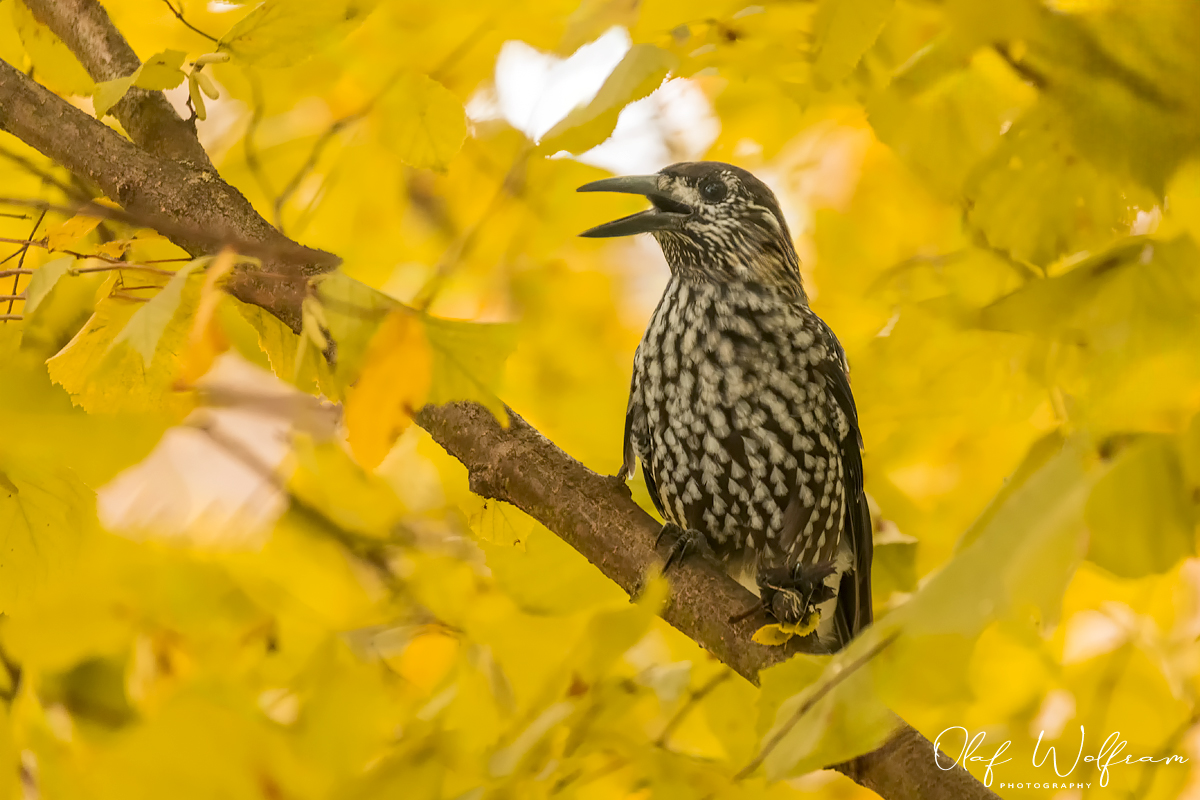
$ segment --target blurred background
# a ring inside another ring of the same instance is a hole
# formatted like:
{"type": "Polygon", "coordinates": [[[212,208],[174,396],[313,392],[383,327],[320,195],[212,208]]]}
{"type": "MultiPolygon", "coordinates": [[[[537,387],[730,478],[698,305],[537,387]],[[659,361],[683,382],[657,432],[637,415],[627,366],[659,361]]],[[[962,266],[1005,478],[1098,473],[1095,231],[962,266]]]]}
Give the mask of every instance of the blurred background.
{"type": "MultiPolygon", "coordinates": [[[[290,238],[341,255],[346,275],[438,317],[510,325],[512,349],[497,396],[572,456],[604,475],[617,472],[633,352],[669,274],[654,240],[579,241],[577,232],[640,207],[638,198],[574,194],[575,186],[611,174],[648,173],[680,160],[719,159],[750,169],[776,191],[795,239],[811,304],[845,343],[865,441],[865,474],[876,524],[875,603],[881,616],[914,604],[912,642],[878,677],[887,703],[931,739],[953,725],[988,734],[983,753],[1013,741],[1001,781],[1055,781],[1050,769],[1029,764],[1039,735],[1073,756],[1084,727],[1087,755],[1118,730],[1133,756],[1197,755],[1200,583],[1194,536],[1200,488],[1200,8],[1196,2],[869,0],[790,2],[336,0],[325,4],[107,0],[103,5],[140,57],[182,50],[186,75],[205,52],[232,56],[202,68],[214,89],[196,129],[217,170],[290,238]],[[929,622],[957,602],[986,610],[970,625],[929,622]],[[1003,556],[956,560],[977,541],[1003,556]]],[[[770,778],[733,779],[817,660],[752,688],[622,593],[568,547],[521,513],[471,496],[462,467],[413,426],[374,471],[353,463],[329,406],[310,402],[313,380],[269,357],[263,330],[226,299],[217,316],[231,347],[198,382],[204,395],[175,391],[180,365],[161,350],[138,376],[114,378],[86,337],[116,292],[139,293],[99,270],[59,280],[33,312],[11,299],[0,340],[11,363],[0,452],[59,497],[78,492],[79,535],[61,546],[22,545],[37,566],[6,595],[0,638],[10,671],[9,740],[26,796],[182,796],[181,774],[198,797],[874,797],[821,766],[871,739],[854,706],[836,706],[820,728],[839,745],[800,752],[770,778]],[[298,497],[334,521],[333,534],[298,510],[298,497]]],[[[119,257],[144,262],[181,253],[147,232],[70,229],[71,219],[19,211],[0,219],[6,250],[32,270],[127,239],[119,257]]],[[[0,0],[0,57],[91,114],[98,89],[65,47],[19,0],[0,0]]],[[[1097,764],[1081,761],[1070,777],[1094,789],[998,789],[1002,797],[1200,797],[1191,763],[1114,765],[1102,789],[1097,764]]],[[[4,195],[61,201],[79,187],[65,170],[5,133],[0,143],[4,195]]],[[[184,77],[165,94],[185,119],[196,106],[184,77]]],[[[31,276],[13,275],[11,295],[26,293],[31,276]]],[[[638,477],[633,496],[651,507],[638,477]]]]}

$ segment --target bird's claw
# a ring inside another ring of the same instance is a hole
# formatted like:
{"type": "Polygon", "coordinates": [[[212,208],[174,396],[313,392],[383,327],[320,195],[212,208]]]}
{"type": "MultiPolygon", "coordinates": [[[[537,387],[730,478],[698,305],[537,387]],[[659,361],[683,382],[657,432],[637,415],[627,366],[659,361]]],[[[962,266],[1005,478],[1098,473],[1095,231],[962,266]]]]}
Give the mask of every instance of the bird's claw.
{"type": "Polygon", "coordinates": [[[826,578],[834,572],[835,568],[832,562],[813,565],[797,565],[791,568],[760,570],[757,580],[763,607],[782,624],[794,625],[806,619],[819,605],[836,596],[836,591],[825,583],[826,578]]]}
{"type": "Polygon", "coordinates": [[[703,533],[694,529],[685,529],[674,523],[665,523],[654,541],[656,550],[664,539],[669,539],[667,556],[662,569],[664,574],[674,565],[683,561],[687,556],[696,554],[713,556],[712,549],[703,533]]]}

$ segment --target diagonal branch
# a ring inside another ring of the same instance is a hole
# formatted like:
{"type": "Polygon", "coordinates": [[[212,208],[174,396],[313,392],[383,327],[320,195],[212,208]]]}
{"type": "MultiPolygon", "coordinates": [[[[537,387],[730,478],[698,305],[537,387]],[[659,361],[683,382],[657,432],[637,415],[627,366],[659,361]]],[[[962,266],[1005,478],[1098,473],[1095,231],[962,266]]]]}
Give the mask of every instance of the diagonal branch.
{"type": "MultiPolygon", "coordinates": [[[[47,25],[79,59],[93,80],[101,82],[132,75],[141,65],[140,60],[97,0],[13,0],[25,3],[39,21],[47,25]]],[[[132,140],[149,153],[209,171],[214,169],[198,138],[193,124],[179,117],[162,92],[132,87],[111,110],[132,140]]]]}
{"type": "MultiPolygon", "coordinates": [[[[570,457],[517,416],[503,429],[488,410],[470,402],[423,408],[417,421],[437,442],[466,466],[474,492],[511,503],[545,524],[632,595],[638,593],[645,572],[659,561],[652,545],[659,527],[613,478],[598,475],[570,457]]],[[[211,172],[151,155],[0,61],[0,129],[10,132],[75,173],[91,180],[132,214],[163,219],[178,228],[208,230],[215,236],[301,248],[269,225],[235,189],[211,172]]],[[[766,648],[750,640],[763,616],[731,621],[731,616],[756,602],[752,594],[714,565],[693,559],[672,572],[672,593],[663,617],[748,680],[755,681],[760,670],[787,657],[792,648],[766,648]]],[[[877,750],[833,767],[889,800],[967,800],[996,797],[959,766],[943,771],[935,762],[933,745],[918,732],[901,722],[892,738],[877,750]]],[[[229,287],[240,299],[260,306],[299,331],[306,280],[329,255],[316,253],[310,269],[288,262],[278,265],[278,272],[293,279],[262,282],[246,271],[234,274],[229,287]]],[[[205,244],[194,236],[171,236],[189,252],[205,252],[205,244]]]]}
{"type": "Polygon", "coordinates": [[[91,181],[136,218],[164,221],[163,232],[184,250],[195,256],[218,251],[217,242],[237,240],[258,243],[289,257],[263,261],[263,271],[240,269],[230,279],[229,290],[238,298],[266,309],[297,331],[301,325],[300,305],[306,293],[305,278],[332,268],[338,261],[332,255],[298,246],[265,221],[239,191],[209,171],[151,155],[100,122],[56,96],[7,63],[0,60],[0,128],[12,134],[77,175],[91,181]],[[296,280],[270,279],[267,274],[291,276],[296,280]]]}

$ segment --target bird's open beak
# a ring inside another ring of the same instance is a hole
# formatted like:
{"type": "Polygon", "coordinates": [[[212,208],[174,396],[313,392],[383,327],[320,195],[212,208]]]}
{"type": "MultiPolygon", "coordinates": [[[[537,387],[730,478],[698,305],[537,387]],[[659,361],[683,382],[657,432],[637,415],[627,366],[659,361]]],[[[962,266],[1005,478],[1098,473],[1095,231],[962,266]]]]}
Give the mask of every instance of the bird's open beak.
{"type": "Polygon", "coordinates": [[[580,234],[583,238],[609,238],[662,230],[679,230],[684,219],[692,212],[692,208],[659,189],[659,175],[654,175],[616,177],[588,183],[578,188],[578,192],[611,192],[644,195],[654,204],[654,208],[594,227],[580,234]]]}

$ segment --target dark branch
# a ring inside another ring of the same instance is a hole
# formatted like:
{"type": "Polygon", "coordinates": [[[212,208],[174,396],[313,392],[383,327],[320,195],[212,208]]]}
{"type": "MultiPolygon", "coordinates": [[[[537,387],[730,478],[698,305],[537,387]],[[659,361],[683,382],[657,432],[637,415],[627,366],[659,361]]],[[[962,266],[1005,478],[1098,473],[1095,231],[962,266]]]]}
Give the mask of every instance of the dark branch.
{"type": "MultiPolygon", "coordinates": [[[[45,24],[69,47],[95,81],[102,82],[131,75],[142,65],[140,60],[97,0],[14,0],[26,3],[37,19],[45,24]]],[[[194,126],[179,117],[162,92],[133,87],[111,110],[132,140],[149,153],[211,171],[213,166],[197,138],[194,126]]]]}
{"type": "Polygon", "coordinates": [[[150,220],[185,251],[195,256],[217,252],[224,243],[253,243],[277,254],[264,260],[262,272],[240,268],[231,278],[227,288],[238,298],[264,308],[298,331],[301,325],[300,305],[306,293],[306,277],[329,270],[337,261],[336,256],[304,248],[285,237],[260,216],[240,192],[209,171],[149,154],[111,129],[59,98],[7,63],[0,60],[0,129],[8,131],[72,172],[93,182],[109,197],[119,203],[134,220],[150,220]],[[278,276],[290,276],[294,280],[279,280],[278,276]]]}

